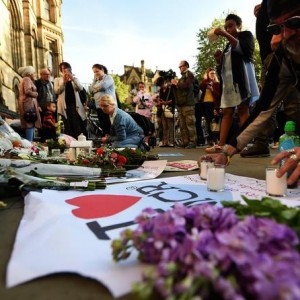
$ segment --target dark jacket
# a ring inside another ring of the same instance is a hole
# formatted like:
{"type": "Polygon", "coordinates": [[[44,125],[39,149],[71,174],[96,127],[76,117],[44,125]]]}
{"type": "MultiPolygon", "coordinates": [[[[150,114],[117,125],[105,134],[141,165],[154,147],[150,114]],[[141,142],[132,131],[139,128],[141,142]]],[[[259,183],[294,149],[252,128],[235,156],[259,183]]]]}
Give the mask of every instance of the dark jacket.
{"type": "MultiPolygon", "coordinates": [[[[248,93],[246,87],[246,81],[244,69],[244,62],[253,62],[254,44],[254,37],[250,31],[243,31],[239,33],[238,38],[240,46],[243,52],[243,55],[235,51],[231,51],[231,57],[232,69],[233,81],[234,85],[238,85],[242,100],[248,97],[248,93]]],[[[221,65],[223,64],[223,60],[224,54],[228,49],[231,43],[228,43],[224,49],[222,58],[221,65]]]]}
{"type": "MultiPolygon", "coordinates": [[[[221,95],[221,91],[220,82],[212,82],[212,84],[213,89],[212,93],[214,100],[214,108],[219,108],[220,106],[221,95]]],[[[199,103],[200,102],[203,102],[204,100],[205,95],[207,86],[212,81],[209,79],[205,79],[201,82],[200,87],[200,89],[202,92],[199,103]]]]}
{"type": "Polygon", "coordinates": [[[177,106],[181,107],[182,106],[193,106],[195,105],[194,92],[194,86],[193,84],[194,80],[194,76],[192,72],[188,71],[186,73],[182,74],[182,76],[179,80],[177,84],[176,95],[176,102],[177,106]]]}

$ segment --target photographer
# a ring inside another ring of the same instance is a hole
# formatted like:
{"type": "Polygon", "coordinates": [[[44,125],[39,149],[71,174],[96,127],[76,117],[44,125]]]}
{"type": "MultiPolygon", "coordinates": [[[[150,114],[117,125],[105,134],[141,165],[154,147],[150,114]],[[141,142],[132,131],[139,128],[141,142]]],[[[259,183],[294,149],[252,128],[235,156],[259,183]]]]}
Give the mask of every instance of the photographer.
{"type": "Polygon", "coordinates": [[[182,141],[182,147],[189,149],[196,148],[196,139],[195,116],[195,111],[194,88],[194,77],[193,73],[189,71],[189,65],[187,61],[184,60],[179,62],[179,67],[182,77],[178,81],[172,78],[171,83],[176,86],[176,102],[179,114],[179,123],[182,141]]]}
{"type": "Polygon", "coordinates": [[[151,110],[153,106],[153,103],[151,95],[145,91],[145,86],[144,82],[139,82],[138,85],[138,90],[137,94],[133,99],[133,104],[134,102],[136,104],[135,108],[136,112],[137,113],[146,117],[150,119],[151,117],[151,110]]]}
{"type": "Polygon", "coordinates": [[[212,120],[215,118],[218,118],[218,114],[220,105],[220,101],[221,93],[220,83],[216,75],[216,72],[214,68],[208,68],[205,73],[204,78],[200,84],[201,96],[198,103],[197,102],[195,106],[196,126],[198,141],[198,145],[205,145],[205,138],[203,134],[202,122],[202,117],[204,117],[206,122],[208,135],[207,141],[210,146],[213,146],[214,142],[217,142],[217,137],[214,136],[211,127],[212,120]]]}
{"type": "MultiPolygon", "coordinates": [[[[174,124],[175,98],[175,94],[169,79],[168,77],[162,77],[162,76],[157,79],[156,84],[159,88],[159,95],[157,99],[157,106],[161,108],[161,121],[163,133],[163,138],[161,147],[174,147],[174,124]]],[[[160,74],[161,75],[162,71],[160,74]]]]}

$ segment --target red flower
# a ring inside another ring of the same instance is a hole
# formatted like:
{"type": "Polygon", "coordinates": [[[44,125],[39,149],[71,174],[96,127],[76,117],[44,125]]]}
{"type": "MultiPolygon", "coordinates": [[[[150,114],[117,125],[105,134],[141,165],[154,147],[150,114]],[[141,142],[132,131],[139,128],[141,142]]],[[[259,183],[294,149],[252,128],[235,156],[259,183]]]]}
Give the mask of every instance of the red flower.
{"type": "Polygon", "coordinates": [[[124,165],[127,161],[127,158],[125,156],[121,155],[119,155],[118,158],[118,162],[120,165],[124,165]]]}
{"type": "Polygon", "coordinates": [[[83,161],[84,165],[88,165],[89,164],[89,160],[88,159],[84,159],[83,161]]]}
{"type": "Polygon", "coordinates": [[[114,152],[111,154],[111,158],[113,158],[111,159],[118,158],[118,154],[114,152]]]}
{"type": "Polygon", "coordinates": [[[105,151],[101,148],[97,148],[96,152],[97,154],[97,155],[101,156],[104,152],[105,151]]]}

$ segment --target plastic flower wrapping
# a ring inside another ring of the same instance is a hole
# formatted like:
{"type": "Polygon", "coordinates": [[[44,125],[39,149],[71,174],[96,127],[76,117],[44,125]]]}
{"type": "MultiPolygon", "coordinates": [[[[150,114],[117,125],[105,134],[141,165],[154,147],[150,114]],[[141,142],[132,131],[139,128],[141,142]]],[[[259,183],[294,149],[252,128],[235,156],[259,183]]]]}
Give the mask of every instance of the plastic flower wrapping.
{"type": "Polygon", "coordinates": [[[296,248],[299,242],[296,232],[287,226],[268,218],[260,218],[253,216],[246,216],[242,221],[232,208],[221,208],[208,204],[186,207],[182,204],[175,204],[174,208],[163,213],[159,213],[152,209],[146,209],[136,218],[137,228],[133,230],[127,228],[121,235],[121,239],[112,241],[113,257],[116,261],[128,258],[134,248],[138,253],[138,260],[151,265],[144,273],[142,282],[135,284],[133,290],[142,298],[147,298],[154,295],[158,298],[167,299],[204,299],[233,300],[252,299],[259,300],[300,299],[300,255],[296,248]]]}

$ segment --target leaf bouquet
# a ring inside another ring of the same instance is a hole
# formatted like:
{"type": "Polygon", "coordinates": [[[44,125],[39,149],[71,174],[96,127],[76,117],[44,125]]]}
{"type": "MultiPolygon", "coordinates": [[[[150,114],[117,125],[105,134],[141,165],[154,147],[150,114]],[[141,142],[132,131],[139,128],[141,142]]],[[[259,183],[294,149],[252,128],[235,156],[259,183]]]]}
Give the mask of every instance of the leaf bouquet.
{"type": "Polygon", "coordinates": [[[137,249],[139,261],[153,265],[144,272],[142,282],[134,284],[134,291],[142,298],[147,298],[154,295],[159,298],[166,299],[209,299],[232,300],[253,299],[258,300],[299,299],[300,291],[300,256],[296,249],[299,241],[295,231],[285,225],[268,218],[258,218],[250,215],[241,220],[232,208],[222,208],[206,204],[189,207],[179,204],[175,204],[174,208],[161,214],[152,209],[146,209],[136,218],[137,228],[134,230],[128,229],[123,232],[120,239],[112,241],[113,257],[116,261],[128,258],[133,249],[137,249]]]}

